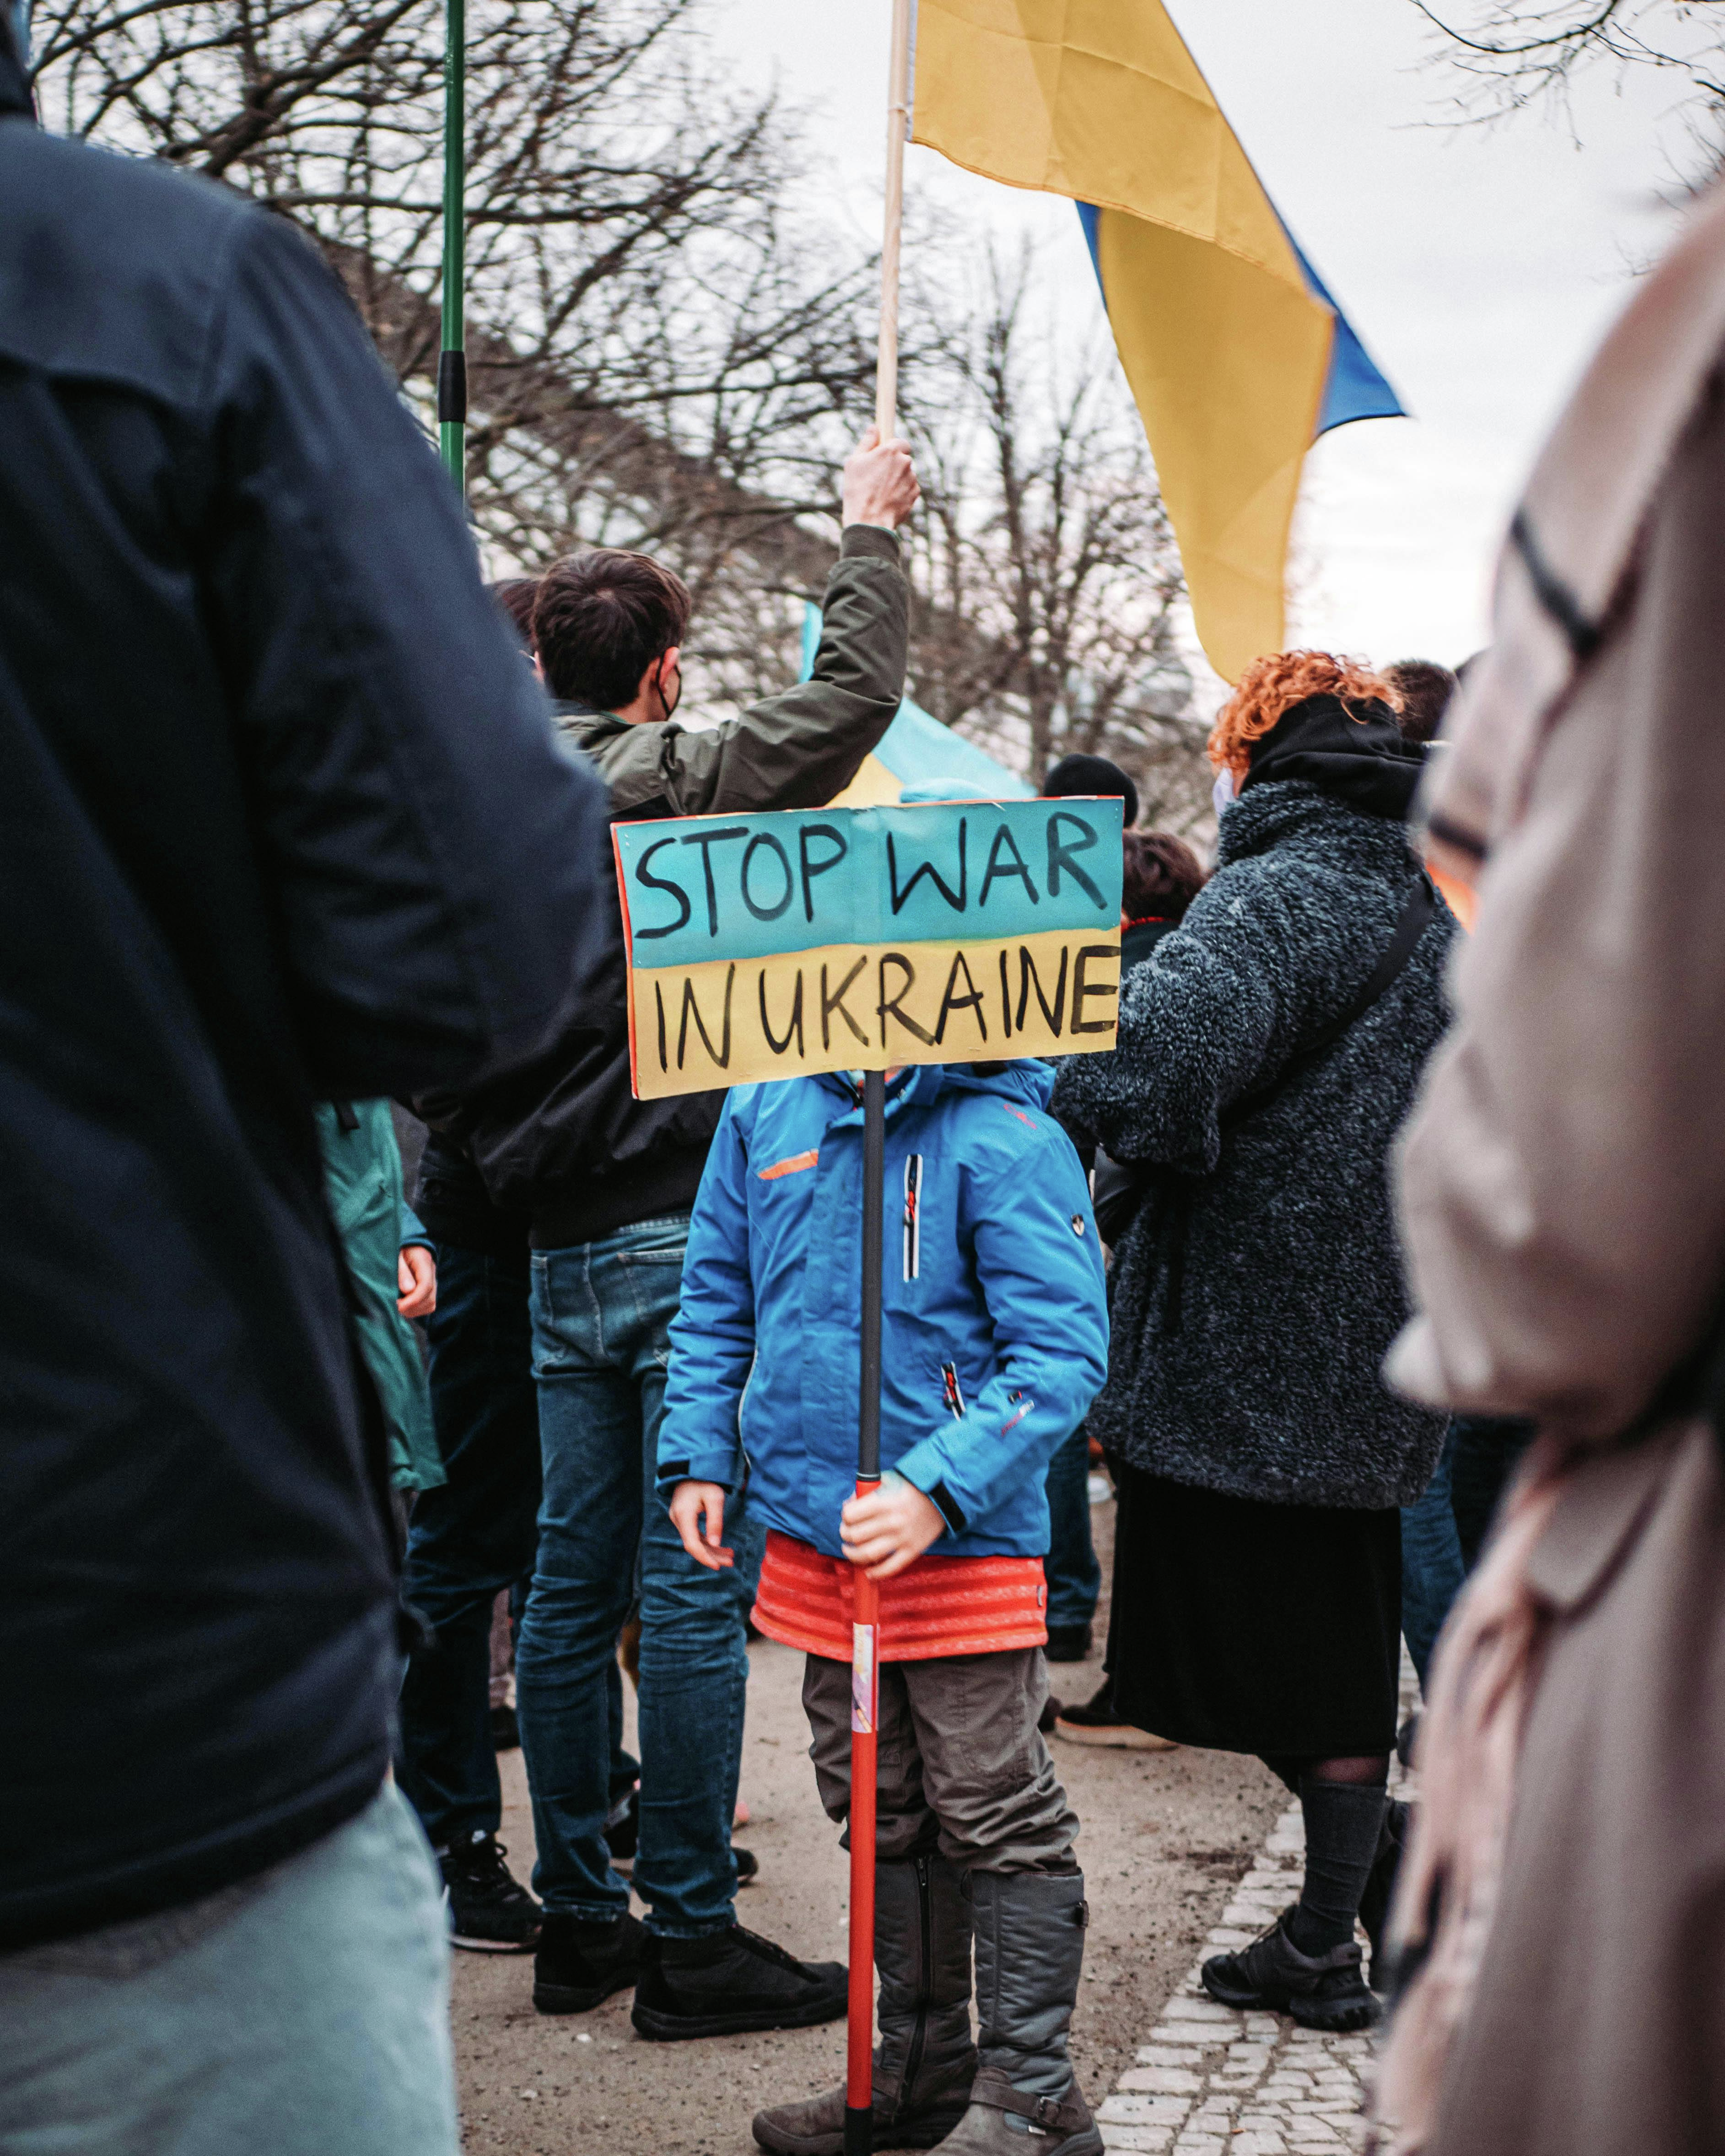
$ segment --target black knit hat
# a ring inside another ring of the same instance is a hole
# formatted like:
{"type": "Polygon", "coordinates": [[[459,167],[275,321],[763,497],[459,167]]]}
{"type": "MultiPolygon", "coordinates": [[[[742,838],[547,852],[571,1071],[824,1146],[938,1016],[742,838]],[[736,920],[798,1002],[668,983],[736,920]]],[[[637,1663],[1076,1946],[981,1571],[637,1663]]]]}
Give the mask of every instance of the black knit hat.
{"type": "Polygon", "coordinates": [[[1240,787],[1240,793],[1257,784],[1297,778],[1366,814],[1404,820],[1424,767],[1421,749],[1404,739],[1394,711],[1380,699],[1354,700],[1345,705],[1335,695],[1327,693],[1309,697],[1290,707],[1266,732],[1249,742],[1250,767],[1240,787]]]}
{"type": "Polygon", "coordinates": [[[1118,766],[1105,757],[1075,752],[1061,758],[1049,769],[1041,790],[1043,798],[1081,796],[1119,797],[1124,803],[1123,827],[1129,829],[1136,824],[1138,812],[1138,797],[1133,781],[1118,766]]]}

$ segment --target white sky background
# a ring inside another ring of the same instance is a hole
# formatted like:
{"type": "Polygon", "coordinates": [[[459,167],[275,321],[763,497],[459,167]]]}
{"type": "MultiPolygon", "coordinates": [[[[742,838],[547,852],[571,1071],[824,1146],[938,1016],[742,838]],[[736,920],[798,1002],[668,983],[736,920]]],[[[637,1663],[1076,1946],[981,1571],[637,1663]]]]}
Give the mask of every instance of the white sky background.
{"type": "MultiPolygon", "coordinates": [[[[1291,637],[1384,662],[1420,654],[1455,663],[1485,641],[1491,561],[1522,480],[1569,385],[1623,300],[1632,266],[1655,255],[1674,220],[1657,201],[1685,147],[1671,78],[1596,74],[1584,81],[1573,112],[1579,149],[1559,115],[1529,114],[1487,129],[1441,126],[1453,76],[1420,64],[1429,38],[1409,0],[1173,0],[1171,11],[1277,206],[1414,418],[1360,423],[1332,432],[1312,451],[1296,539],[1291,637]]],[[[879,232],[890,0],[716,0],[709,29],[716,57],[803,110],[806,148],[827,208],[873,239],[879,232]]],[[[992,185],[912,145],[906,184],[979,234],[1034,234],[1074,323],[1101,309],[1076,212],[1068,202],[992,185]]]]}

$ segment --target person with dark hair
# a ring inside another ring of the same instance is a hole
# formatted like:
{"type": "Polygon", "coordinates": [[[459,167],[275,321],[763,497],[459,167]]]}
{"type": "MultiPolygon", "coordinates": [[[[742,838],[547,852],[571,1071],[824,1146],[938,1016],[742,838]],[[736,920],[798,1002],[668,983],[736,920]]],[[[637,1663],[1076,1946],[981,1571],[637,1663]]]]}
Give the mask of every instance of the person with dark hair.
{"type": "Polygon", "coordinates": [[[1395,662],[1384,670],[1384,678],[1392,692],[1390,700],[1404,739],[1421,747],[1435,740],[1458,684],[1458,675],[1450,669],[1430,660],[1414,659],[1395,662]]]}
{"type": "MultiPolygon", "coordinates": [[[[531,1215],[531,1318],[543,1474],[537,1558],[517,1650],[518,1714],[536,1819],[536,1887],[545,1907],[532,1994],[542,2012],[578,2012],[634,1985],[636,2027],[659,2039],[819,2023],[845,2013],[845,1970],[834,1964],[805,1964],[737,1925],[732,1830],[747,1674],[745,1625],[764,1538],[746,1507],[734,1522],[735,1568],[711,1573],[689,1558],[652,1489],[670,1322],[676,1315],[690,1214],[725,1096],[717,1092],[638,1101],[631,1096],[626,978],[619,913],[613,894],[605,959],[592,977],[582,1020],[533,1072],[457,1106],[448,1122],[469,1143],[494,1199],[531,1215]],[[645,1928],[629,1913],[629,1887],[612,1866],[604,1835],[611,1759],[608,1694],[618,1634],[635,1596],[639,1556],[639,1822],[632,1884],[648,1907],[645,1928]]],[[[894,531],[917,495],[907,448],[870,434],[845,465],[839,557],[829,578],[813,675],[706,731],[678,723],[689,594],[670,570],[640,554],[597,548],[556,562],[542,580],[533,615],[535,640],[564,742],[598,767],[619,820],[819,806],[845,788],[891,721],[902,696],[909,597],[894,531]]]]}
{"type": "Polygon", "coordinates": [[[1084,797],[1119,797],[1123,802],[1123,826],[1129,830],[1136,824],[1140,806],[1134,781],[1120,767],[1107,758],[1083,753],[1072,753],[1062,757],[1050,767],[1040,790],[1042,798],[1084,797]]]}
{"type": "Polygon", "coordinates": [[[241,2151],[257,2156],[456,2156],[445,1927],[430,1852],[388,1771],[399,1620],[386,1420],[361,1356],[365,1318],[388,1311],[402,1226],[393,1185],[354,1157],[342,1203],[371,1216],[370,1281],[347,1278],[316,1137],[316,1103],[362,1101],[388,1154],[388,1096],[471,1083],[536,1057],[568,1021],[606,855],[603,787],[554,749],[544,702],[483,592],[460,504],[327,264],[295,224],[202,178],[38,131],[7,6],[0,8],[0,2147],[88,2152],[241,2151]]]}
{"type": "Polygon", "coordinates": [[[1299,1794],[1307,1836],[1306,1876],[1298,1903],[1254,1945],[1205,1963],[1204,1984],[1223,2004],[1285,2010],[1309,2027],[1358,2029],[1377,2018],[1353,1934],[1363,1905],[1375,1942],[1396,1851],[1384,1784],[1397,1727],[1401,1506],[1425,1487],[1442,1443],[1443,1421],[1386,1389],[1380,1362],[1407,1315],[1387,1181],[1389,1148],[1445,1017],[1440,978],[1455,927],[1409,849],[1404,822],[1423,759],[1401,737],[1382,680],[1328,654],[1292,651],[1254,663],[1217,718],[1209,752],[1235,795],[1220,814],[1218,870],[1176,927],[1123,980],[1116,1052],[1067,1060],[1055,1086],[1055,1111],[1142,1175],[1114,1244],[1110,1375],[1090,1422],[1116,1463],[1119,1495],[1111,1646],[1115,1707],[1142,1727],[1183,1744],[1257,1753],[1299,1794]]]}
{"type": "Polygon", "coordinates": [[[1162,937],[1178,924],[1208,878],[1208,873],[1189,844],[1170,833],[1127,830],[1123,835],[1122,975],[1147,957],[1162,937]]]}
{"type": "Polygon", "coordinates": [[[663,722],[671,719],[681,696],[680,649],[690,620],[692,603],[687,588],[673,570],[647,555],[626,550],[598,548],[558,561],[540,582],[531,613],[531,634],[542,675],[552,695],[589,711],[625,713],[646,700],[646,715],[663,722]]]}

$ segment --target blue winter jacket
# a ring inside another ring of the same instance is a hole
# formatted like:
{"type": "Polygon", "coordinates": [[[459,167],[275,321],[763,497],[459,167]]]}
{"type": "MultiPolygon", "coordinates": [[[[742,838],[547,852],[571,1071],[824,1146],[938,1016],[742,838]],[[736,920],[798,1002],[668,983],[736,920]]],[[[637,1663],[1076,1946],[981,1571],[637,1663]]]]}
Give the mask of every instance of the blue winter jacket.
{"type": "MultiPolygon", "coordinates": [[[[1102,1261],[1085,1178],[1070,1139],[1044,1111],[1054,1073],[1041,1063],[1018,1060],[980,1075],[970,1065],[916,1067],[888,1089],[880,1460],[933,1498],[948,1523],[936,1554],[1041,1556],[1050,1546],[1045,1471],[1054,1449],[1080,1422],[1106,1375],[1107,1337],[1102,1261]]],[[[658,1452],[661,1489],[691,1477],[737,1489],[748,1470],[748,1502],[759,1518],[829,1554],[839,1555],[839,1511],[855,1487],[859,1397],[862,1117],[856,1086],[840,1075],[742,1086],[730,1093],[701,1182],[690,1231],[658,1452]]]]}

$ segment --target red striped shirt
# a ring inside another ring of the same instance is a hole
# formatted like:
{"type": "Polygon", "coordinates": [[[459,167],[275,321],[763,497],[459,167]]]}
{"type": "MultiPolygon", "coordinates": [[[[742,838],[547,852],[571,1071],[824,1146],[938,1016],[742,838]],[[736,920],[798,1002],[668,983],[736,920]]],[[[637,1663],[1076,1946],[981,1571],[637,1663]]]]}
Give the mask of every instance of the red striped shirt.
{"type": "MultiPolygon", "coordinates": [[[[1001,1556],[952,1558],[924,1555],[892,1578],[880,1582],[879,1661],[891,1663],[1045,1645],[1046,1589],[1042,1559],[1001,1556]]],[[[756,1625],[768,1638],[847,1665],[851,1661],[855,1568],[776,1530],[769,1530],[753,1617],[756,1625]]]]}

